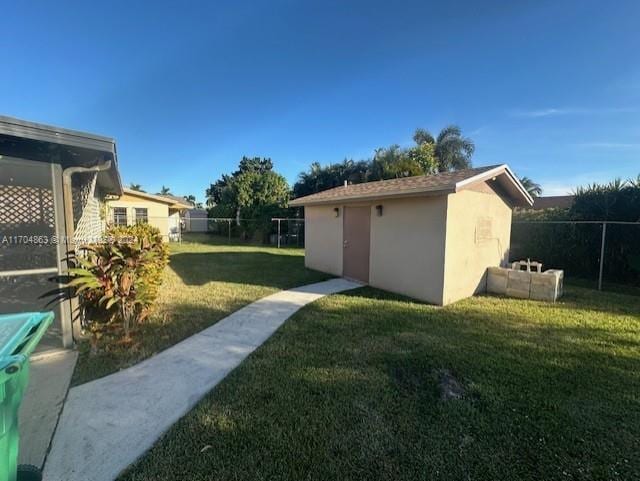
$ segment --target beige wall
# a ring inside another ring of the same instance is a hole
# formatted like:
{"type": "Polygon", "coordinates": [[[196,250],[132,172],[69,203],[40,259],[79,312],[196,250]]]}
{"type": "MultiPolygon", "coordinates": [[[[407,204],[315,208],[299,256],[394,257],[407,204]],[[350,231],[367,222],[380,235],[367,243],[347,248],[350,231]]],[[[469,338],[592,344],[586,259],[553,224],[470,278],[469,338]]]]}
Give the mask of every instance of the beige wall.
{"type": "Polygon", "coordinates": [[[154,202],[150,200],[135,196],[124,194],[117,200],[110,200],[107,204],[109,211],[108,218],[112,220],[112,214],[111,209],[114,207],[123,207],[127,208],[127,218],[128,224],[132,225],[135,221],[134,208],[147,208],[148,218],[149,224],[157,227],[160,231],[164,239],[168,239],[169,229],[168,221],[169,213],[169,205],[158,202],[154,202]]]}
{"type": "Polygon", "coordinates": [[[436,304],[442,304],[447,196],[423,197],[378,201],[372,205],[371,222],[370,285],[436,304]],[[375,204],[383,205],[383,216],[377,216],[375,204]]]}
{"type": "Polygon", "coordinates": [[[447,304],[485,290],[487,267],[500,265],[508,260],[508,251],[510,243],[511,221],[512,209],[503,199],[488,188],[477,187],[472,190],[465,190],[448,196],[448,203],[446,229],[446,249],[443,304],[447,304]]]}
{"type": "MultiPolygon", "coordinates": [[[[511,224],[511,207],[487,185],[478,185],[454,194],[438,196],[380,200],[370,203],[371,219],[369,282],[371,286],[405,295],[434,304],[444,305],[485,290],[487,267],[500,265],[508,259],[511,224]],[[383,215],[378,217],[375,207],[378,203],[383,206],[383,215]]],[[[340,216],[336,219],[332,206],[306,206],[305,211],[305,265],[309,268],[342,276],[343,234],[343,209],[340,205],[340,216]]]]}
{"type": "Polygon", "coordinates": [[[336,218],[334,210],[335,206],[305,206],[305,266],[311,269],[329,273],[338,276],[342,276],[343,230],[343,211],[340,206],[340,216],[336,218]]]}

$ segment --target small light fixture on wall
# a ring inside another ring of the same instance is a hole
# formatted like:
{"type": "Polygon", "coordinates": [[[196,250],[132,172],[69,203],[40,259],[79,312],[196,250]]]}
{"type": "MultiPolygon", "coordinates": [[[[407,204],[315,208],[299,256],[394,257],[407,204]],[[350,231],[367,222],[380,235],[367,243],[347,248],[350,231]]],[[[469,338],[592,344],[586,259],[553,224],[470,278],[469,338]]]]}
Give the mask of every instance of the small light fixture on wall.
{"type": "Polygon", "coordinates": [[[339,217],[340,211],[341,210],[337,207],[336,207],[332,210],[334,210],[334,215],[336,218],[339,217]]]}
{"type": "Polygon", "coordinates": [[[376,205],[375,207],[377,214],[378,217],[381,217],[383,214],[383,205],[376,205]]]}

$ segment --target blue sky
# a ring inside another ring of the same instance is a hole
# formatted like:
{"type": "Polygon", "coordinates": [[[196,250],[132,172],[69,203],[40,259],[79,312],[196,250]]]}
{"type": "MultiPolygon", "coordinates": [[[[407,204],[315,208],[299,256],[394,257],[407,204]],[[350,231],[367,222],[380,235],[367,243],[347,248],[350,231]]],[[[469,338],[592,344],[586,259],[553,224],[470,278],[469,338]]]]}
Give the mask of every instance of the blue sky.
{"type": "Polygon", "coordinates": [[[165,184],[176,194],[194,194],[202,201],[205,188],[222,173],[234,170],[241,155],[270,156],[290,182],[313,161],[325,163],[370,156],[375,148],[395,143],[409,146],[414,128],[421,126],[436,132],[448,123],[457,123],[476,143],[475,165],[503,163],[543,184],[547,195],[564,193],[581,184],[640,175],[640,1],[493,1],[407,2],[349,1],[141,2],[130,0],[126,2],[7,2],[3,5],[1,42],[0,109],[1,114],[112,136],[116,138],[123,181],[139,183],[150,192],[165,184]]]}

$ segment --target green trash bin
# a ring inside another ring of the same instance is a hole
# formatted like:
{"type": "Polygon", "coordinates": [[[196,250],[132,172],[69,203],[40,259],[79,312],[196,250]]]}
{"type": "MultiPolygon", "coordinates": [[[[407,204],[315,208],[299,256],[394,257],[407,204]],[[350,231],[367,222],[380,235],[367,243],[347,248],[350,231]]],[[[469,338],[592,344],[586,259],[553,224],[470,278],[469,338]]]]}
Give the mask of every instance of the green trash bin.
{"type": "Polygon", "coordinates": [[[29,357],[52,322],[54,318],[53,312],[36,312],[4,315],[0,315],[0,481],[10,481],[38,479],[39,474],[36,468],[24,466],[20,473],[17,465],[19,441],[18,412],[29,377],[29,357]]]}

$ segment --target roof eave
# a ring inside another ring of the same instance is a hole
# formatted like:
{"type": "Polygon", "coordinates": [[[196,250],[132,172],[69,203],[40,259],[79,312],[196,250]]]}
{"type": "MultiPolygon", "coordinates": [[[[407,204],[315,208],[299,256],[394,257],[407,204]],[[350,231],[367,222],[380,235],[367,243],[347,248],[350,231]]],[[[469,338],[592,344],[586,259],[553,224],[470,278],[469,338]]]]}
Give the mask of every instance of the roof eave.
{"type": "Polygon", "coordinates": [[[111,138],[89,133],[78,131],[27,121],[6,116],[0,116],[0,133],[18,137],[47,142],[67,145],[108,152],[114,152],[115,140],[111,138]]]}
{"type": "Polygon", "coordinates": [[[169,206],[169,208],[183,210],[188,210],[192,208],[193,207],[185,204],[175,203],[169,206]]]}
{"type": "Polygon", "coordinates": [[[151,201],[165,204],[170,206],[175,203],[168,199],[145,192],[135,190],[127,188],[123,188],[123,195],[130,195],[135,197],[139,197],[151,201]]]}
{"type": "Polygon", "coordinates": [[[0,115],[0,135],[33,141],[84,149],[108,154],[113,161],[111,167],[106,171],[98,173],[98,184],[107,194],[122,195],[122,184],[118,169],[115,139],[94,134],[23,120],[12,117],[0,115]]]}
{"type": "Polygon", "coordinates": [[[167,204],[169,208],[178,209],[189,209],[193,207],[191,205],[183,204],[169,198],[145,192],[135,190],[128,188],[123,188],[123,194],[130,195],[147,199],[147,200],[165,204],[167,204]]]}
{"type": "Polygon", "coordinates": [[[488,180],[504,173],[522,197],[519,199],[514,198],[515,204],[518,206],[522,206],[526,205],[531,206],[533,205],[533,199],[524,187],[513,171],[509,168],[507,164],[502,164],[494,168],[463,180],[456,183],[455,192],[457,192],[470,185],[488,180]]]}
{"type": "Polygon", "coordinates": [[[457,182],[450,186],[446,185],[440,188],[421,188],[384,193],[379,192],[366,195],[338,195],[332,198],[315,198],[316,194],[295,199],[288,204],[292,207],[318,205],[325,205],[393,198],[423,196],[443,195],[457,192],[477,183],[487,181],[493,178],[504,175],[502,182],[506,182],[509,186],[507,194],[513,206],[533,206],[533,200],[517,177],[506,164],[501,164],[457,182]]]}
{"type": "Polygon", "coordinates": [[[510,179],[516,187],[522,196],[525,202],[530,206],[532,206],[534,201],[533,199],[521,182],[512,170],[505,163],[504,167],[506,172],[509,176],[510,179]]]}
{"type": "Polygon", "coordinates": [[[318,205],[331,205],[381,199],[414,197],[435,196],[444,195],[455,192],[454,188],[432,190],[426,189],[418,189],[400,192],[394,192],[383,194],[378,193],[369,195],[357,196],[346,196],[329,199],[322,199],[316,200],[310,199],[305,202],[305,196],[299,199],[295,199],[288,204],[292,207],[298,207],[318,205]]]}
{"type": "Polygon", "coordinates": [[[108,189],[110,194],[118,195],[122,195],[124,189],[118,166],[118,160],[117,156],[116,145],[114,141],[112,153],[114,161],[111,167],[108,172],[113,182],[112,189],[108,189]]]}

